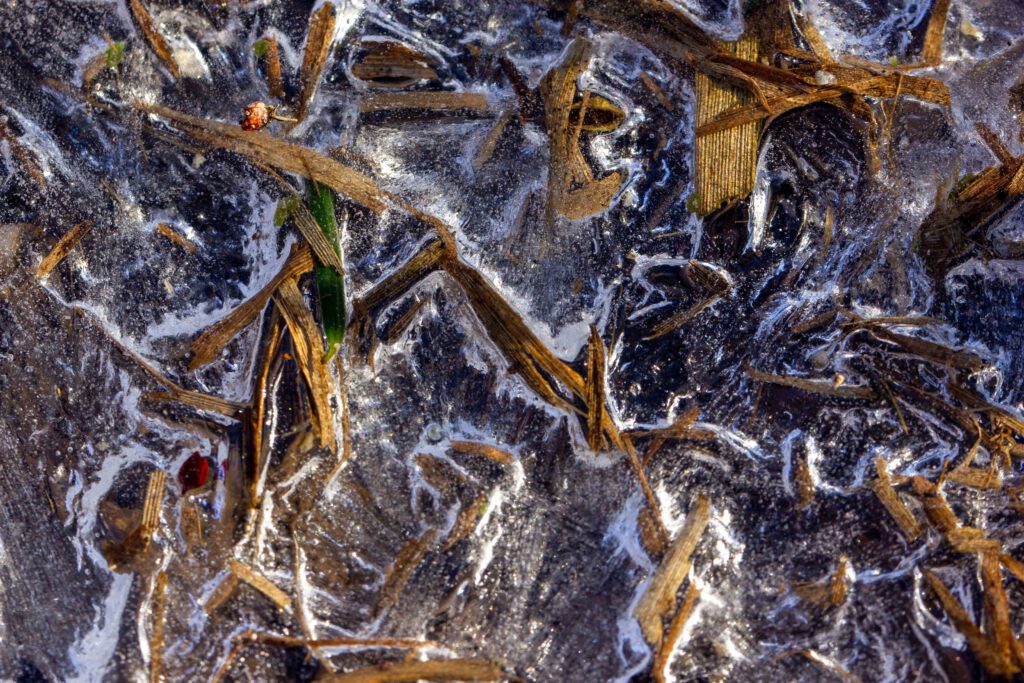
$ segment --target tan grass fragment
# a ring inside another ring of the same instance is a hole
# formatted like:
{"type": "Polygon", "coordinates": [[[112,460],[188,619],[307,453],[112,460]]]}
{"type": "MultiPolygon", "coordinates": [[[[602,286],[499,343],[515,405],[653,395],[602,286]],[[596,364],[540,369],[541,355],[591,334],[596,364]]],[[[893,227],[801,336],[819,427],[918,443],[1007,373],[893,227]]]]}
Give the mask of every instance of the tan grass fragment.
{"type": "Polygon", "coordinates": [[[459,542],[469,536],[476,528],[488,500],[488,495],[485,493],[478,496],[460,510],[452,529],[443,547],[443,551],[448,551],[459,542]]]}
{"type": "Polygon", "coordinates": [[[804,649],[799,651],[806,659],[820,668],[833,674],[846,683],[861,683],[861,679],[857,676],[848,671],[845,667],[833,658],[825,655],[813,649],[804,649]]]}
{"type": "Polygon", "coordinates": [[[721,298],[720,295],[714,294],[703,299],[692,306],[686,309],[679,311],[657,325],[644,340],[651,340],[656,339],[673,331],[694,318],[705,309],[716,302],[721,298]]]}
{"type": "Polygon", "coordinates": [[[366,50],[366,54],[351,66],[352,75],[361,80],[370,81],[375,87],[390,88],[400,88],[409,86],[421,80],[433,80],[438,76],[426,55],[406,45],[393,41],[363,41],[360,47],[366,50]]]}
{"type": "Polygon", "coordinates": [[[683,527],[674,541],[634,611],[645,637],[650,644],[657,645],[662,641],[663,620],[676,603],[676,595],[691,567],[693,553],[710,520],[711,510],[710,499],[700,494],[688,513],[683,527]]]}
{"type": "MultiPolygon", "coordinates": [[[[357,638],[310,639],[260,632],[251,629],[247,629],[234,638],[232,647],[228,655],[212,677],[211,682],[218,683],[223,680],[244,648],[251,644],[260,644],[287,647],[307,647],[318,653],[320,648],[340,647],[418,649],[425,647],[437,647],[436,643],[429,641],[402,639],[374,638],[365,639],[357,638]]],[[[317,680],[334,680],[331,673],[317,680]]]]}
{"type": "Polygon", "coordinates": [[[180,79],[180,71],[172,53],[164,38],[158,31],[151,15],[141,0],[129,0],[129,4],[134,17],[147,41],[155,54],[163,63],[175,80],[180,79]]]}
{"type": "Polygon", "coordinates": [[[682,605],[671,621],[669,628],[658,648],[652,668],[652,676],[657,683],[666,683],[665,675],[669,660],[688,620],[692,614],[700,592],[691,581],[682,605]]]}
{"type": "Polygon", "coordinates": [[[290,278],[281,283],[274,295],[274,299],[287,325],[300,369],[306,381],[316,413],[320,446],[325,446],[334,443],[334,420],[330,402],[330,395],[333,389],[333,380],[325,361],[325,351],[319,327],[312,315],[298,286],[296,278],[290,278]]]}
{"type": "Polygon", "coordinates": [[[37,277],[42,278],[46,277],[88,233],[92,229],[94,224],[92,220],[87,219],[75,225],[61,237],[49,253],[42,261],[37,269],[37,277]]]}
{"type": "Polygon", "coordinates": [[[336,17],[335,6],[330,2],[326,2],[310,16],[307,32],[302,64],[300,70],[300,91],[295,116],[299,121],[303,120],[308,112],[309,106],[319,84],[334,35],[336,17]]]}
{"type": "Polygon", "coordinates": [[[994,641],[999,654],[1004,661],[1011,662],[1014,666],[1021,667],[1024,651],[1012,631],[1008,601],[1004,587],[999,555],[994,552],[985,552],[980,555],[980,564],[985,616],[985,629],[994,641]]]}
{"type": "Polygon", "coordinates": [[[294,247],[289,257],[278,273],[262,289],[200,335],[190,346],[193,356],[189,364],[189,369],[196,369],[213,361],[230,341],[254,320],[264,308],[271,297],[281,284],[287,280],[303,274],[313,269],[313,259],[308,247],[294,247]]]}
{"type": "Polygon", "coordinates": [[[487,162],[491,157],[507,126],[512,119],[516,111],[514,106],[508,106],[501,113],[499,117],[489,131],[483,142],[474,157],[473,164],[475,170],[479,171],[487,162]]]}
{"type": "Polygon", "coordinates": [[[374,93],[360,101],[359,110],[363,114],[391,111],[420,110],[485,112],[489,111],[489,104],[485,93],[440,91],[404,91],[402,92],[382,92],[374,93]]]}
{"type": "Polygon", "coordinates": [[[972,652],[988,673],[996,676],[1009,677],[1020,670],[1016,665],[1002,657],[995,643],[978,628],[953,594],[935,574],[928,570],[923,570],[924,577],[956,629],[964,636],[972,652]]]}
{"type": "MultiPolygon", "coordinates": [[[[748,196],[753,188],[757,163],[757,154],[761,123],[755,120],[735,127],[700,136],[696,141],[695,155],[696,163],[695,189],[697,214],[703,218],[730,201],[748,196]]],[[[750,91],[715,79],[702,72],[697,72],[695,81],[696,101],[696,127],[704,126],[732,107],[750,105],[756,98],[750,91]]],[[[739,57],[746,60],[756,60],[758,56],[758,40],[749,34],[728,47],[739,57]]]]}
{"type": "Polygon", "coordinates": [[[940,63],[943,43],[944,32],[948,11],[951,4],[950,0],[934,0],[931,13],[925,34],[924,44],[921,55],[922,63],[929,65],[935,65],[940,63]]]}
{"type": "Polygon", "coordinates": [[[815,486],[809,464],[805,458],[798,458],[796,465],[796,480],[799,498],[796,507],[799,510],[805,509],[813,503],[815,494],[815,486]]]}
{"type": "Polygon", "coordinates": [[[473,455],[486,458],[503,465],[511,465],[514,461],[514,456],[508,452],[486,443],[467,441],[450,441],[449,448],[454,452],[467,455],[473,455]]]}
{"type": "Polygon", "coordinates": [[[147,544],[152,538],[155,532],[159,528],[160,514],[166,480],[166,472],[158,469],[152,472],[148,481],[143,510],[141,529],[142,537],[147,544]]]}
{"type": "Polygon", "coordinates": [[[428,552],[437,535],[436,529],[428,529],[422,535],[407,542],[399,552],[386,574],[376,603],[374,607],[374,614],[379,615],[388,610],[397,603],[406,585],[428,552]]]}
{"type": "Polygon", "coordinates": [[[871,487],[882,504],[900,529],[904,536],[909,542],[913,542],[919,538],[923,532],[921,525],[899,497],[892,485],[885,460],[880,457],[875,460],[877,478],[872,482],[871,487]]]}
{"type": "Polygon", "coordinates": [[[325,683],[401,683],[425,680],[434,681],[472,681],[477,682],[490,681],[497,682],[508,678],[500,664],[491,660],[463,659],[420,661],[411,660],[378,664],[350,672],[333,674],[320,679],[325,683]]]}
{"type": "Polygon", "coordinates": [[[33,156],[19,140],[9,126],[5,117],[0,117],[0,140],[6,140],[10,149],[18,163],[31,178],[39,189],[45,190],[48,185],[46,177],[37,161],[33,156]]]}
{"type": "Polygon", "coordinates": [[[239,579],[261,593],[277,605],[278,609],[287,611],[291,609],[292,601],[288,595],[262,574],[248,565],[236,560],[231,560],[229,566],[232,573],[239,579]]]}
{"type": "MultiPolygon", "coordinates": [[[[647,433],[653,435],[643,458],[642,465],[645,469],[651,460],[667,441],[671,439],[694,438],[702,439],[713,437],[713,433],[704,430],[692,429],[691,425],[696,421],[700,413],[698,406],[691,406],[678,417],[668,428],[661,430],[654,430],[647,433]]],[[[640,434],[627,434],[628,439],[638,435],[644,435],[640,434]]]]}
{"type": "MultiPolygon", "coordinates": [[[[622,174],[616,170],[596,181],[579,145],[580,126],[570,120],[577,90],[577,79],[588,69],[593,49],[588,39],[578,36],[567,49],[564,60],[550,71],[542,81],[540,90],[544,103],[545,124],[548,132],[550,148],[547,218],[550,225],[558,214],[575,221],[605,210],[622,185],[622,174]]],[[[583,111],[576,116],[582,124],[583,111]]]]}
{"type": "Polygon", "coordinates": [[[281,98],[285,96],[284,83],[280,59],[279,48],[276,37],[267,35],[264,39],[267,47],[265,57],[266,76],[269,96],[276,98],[281,98]]]}
{"type": "Polygon", "coordinates": [[[605,346],[595,326],[591,324],[588,348],[587,380],[588,442],[591,449],[597,451],[601,449],[603,438],[603,424],[606,419],[605,392],[605,346]]]}
{"type": "Polygon", "coordinates": [[[868,386],[842,384],[836,387],[833,380],[820,380],[766,373],[747,367],[746,371],[749,376],[756,381],[790,387],[813,393],[845,399],[856,400],[874,400],[878,395],[868,386]]]}
{"type": "Polygon", "coordinates": [[[203,604],[204,610],[210,615],[229,598],[237,587],[239,580],[237,575],[232,572],[228,572],[222,579],[208,598],[203,604]]]}
{"type": "Polygon", "coordinates": [[[820,608],[837,607],[845,603],[849,592],[849,587],[847,574],[849,566],[849,560],[845,556],[840,558],[835,569],[825,582],[805,582],[794,585],[793,590],[802,600],[809,602],[820,608]]]}
{"type": "Polygon", "coordinates": [[[643,71],[640,74],[640,79],[647,88],[658,100],[664,109],[669,112],[674,112],[675,106],[662,89],[647,72],[643,71]]]}
{"type": "Polygon", "coordinates": [[[159,223],[156,227],[156,232],[190,253],[195,253],[197,248],[196,244],[177,231],[166,223],[159,223]]]}
{"type": "Polygon", "coordinates": [[[166,391],[147,392],[142,395],[142,399],[150,401],[174,401],[200,410],[218,414],[238,420],[247,408],[247,405],[232,401],[216,396],[197,391],[185,389],[179,386],[174,385],[169,387],[166,391]]]}
{"type": "Polygon", "coordinates": [[[160,683],[163,675],[163,658],[165,623],[167,575],[162,571],[157,574],[152,594],[151,615],[152,624],[149,639],[150,661],[150,683],[160,683]]]}

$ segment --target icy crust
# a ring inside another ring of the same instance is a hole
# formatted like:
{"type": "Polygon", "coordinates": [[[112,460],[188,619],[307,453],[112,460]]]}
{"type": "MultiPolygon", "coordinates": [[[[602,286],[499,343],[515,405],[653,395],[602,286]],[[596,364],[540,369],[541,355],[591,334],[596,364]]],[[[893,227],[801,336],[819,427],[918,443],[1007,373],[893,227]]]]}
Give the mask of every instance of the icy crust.
{"type": "MultiPolygon", "coordinates": [[[[9,145],[0,149],[1,222],[36,224],[0,254],[20,270],[0,281],[0,492],[12,506],[0,513],[0,640],[0,674],[70,680],[137,679],[149,671],[153,583],[140,573],[113,573],[101,546],[140,505],[149,473],[160,468],[173,477],[192,452],[211,458],[216,483],[197,497],[210,541],[204,549],[186,547],[180,486],[167,488],[155,566],[170,575],[163,664],[170,679],[207,679],[226,659],[233,637],[247,629],[312,637],[400,637],[432,640],[424,655],[500,657],[536,681],[638,680],[647,675],[654,655],[632,615],[657,566],[640,539],[644,500],[621,457],[590,452],[578,419],[541,401],[507,364],[451,277],[433,273],[379,314],[378,333],[421,300],[409,327],[345,370],[354,458],[336,471],[337,453],[306,448],[294,378],[275,382],[268,411],[271,457],[258,474],[263,503],[236,529],[227,517],[244,446],[236,424],[145,403],[152,386],[137,358],[186,386],[238,401],[248,400],[267,326],[254,324],[201,373],[187,371],[188,347],[195,335],[260,289],[278,271],[296,238],[273,224],[279,188],[237,157],[145,139],[127,121],[53,87],[25,88],[45,76],[78,84],[87,62],[106,47],[102,32],[128,42],[121,70],[103,73],[94,93],[100,105],[158,101],[213,119],[233,121],[242,106],[267,94],[251,44],[273,29],[287,74],[300,65],[308,4],[258,2],[227,8],[149,3],[183,71],[173,87],[137,32],[126,2],[6,8],[0,12],[2,111],[53,187],[42,203],[32,198],[9,145]],[[206,610],[232,558],[246,561],[294,598],[285,612],[245,586],[219,609],[206,610]],[[392,601],[381,601],[390,569],[409,542],[432,530],[440,538],[392,601]],[[45,283],[28,276],[60,234],[87,217],[96,227],[45,283]],[[460,441],[490,444],[511,458],[504,465],[452,449],[460,441]],[[442,551],[463,509],[479,506],[473,530],[442,551]],[[167,222],[198,247],[192,255],[155,233],[167,222]]],[[[668,661],[674,680],[817,680],[822,671],[793,652],[812,651],[866,680],[953,679],[964,638],[945,621],[921,579],[925,556],[969,612],[979,613],[969,563],[927,543],[905,544],[865,483],[880,456],[894,475],[934,474],[961,448],[953,429],[920,410],[925,433],[905,437],[890,408],[771,391],[762,401],[743,367],[803,376],[838,372],[856,382],[864,349],[831,329],[793,340],[792,324],[841,302],[858,315],[937,315],[948,321],[919,334],[973,351],[993,365],[979,379],[987,398],[1017,411],[1022,400],[1018,252],[962,263],[936,289],[913,252],[914,233],[949,178],[993,163],[973,137],[973,122],[1015,132],[1004,92],[1020,71],[1020,8],[1007,2],[953,4],[941,77],[953,88],[953,117],[905,99],[893,129],[893,163],[872,179],[865,166],[862,130],[838,109],[818,105],[778,119],[763,139],[749,221],[731,243],[728,231],[708,231],[686,209],[692,171],[693,82],[629,39],[581,21],[596,55],[580,82],[622,108],[625,120],[614,132],[586,137],[584,153],[597,176],[619,170],[626,180],[609,209],[588,220],[547,222],[544,210],[549,144],[543,126],[532,120],[506,135],[479,169],[473,163],[498,114],[517,99],[494,65],[504,53],[534,87],[566,48],[560,17],[520,2],[342,2],[323,85],[293,139],[323,152],[345,143],[381,185],[453,225],[461,257],[484,274],[552,352],[581,371],[591,324],[608,344],[608,403],[623,429],[667,427],[691,404],[699,405],[706,444],[668,442],[647,469],[669,531],[677,533],[698,492],[710,496],[714,511],[690,573],[702,596],[668,661]],[[362,38],[401,40],[436,60],[439,88],[486,93],[491,112],[477,119],[361,120],[357,105],[368,89],[351,76],[351,59],[362,38]],[[645,339],[658,316],[692,302],[679,274],[692,258],[722,272],[732,291],[670,337],[645,339]],[[835,610],[817,611],[791,589],[827,576],[845,556],[849,599],[835,610]],[[795,511],[802,462],[817,493],[813,506],[795,511]],[[657,226],[648,222],[652,208],[676,187],[681,190],[657,226]],[[648,74],[675,105],[668,111],[639,78],[648,74]],[[479,61],[470,69],[469,45],[481,46],[479,61]],[[820,246],[829,220],[832,245],[820,246]]],[[[805,4],[833,51],[881,60],[912,55],[927,2],[817,2],[805,4]]],[[[422,248],[427,233],[394,211],[375,216],[346,203],[344,240],[350,295],[360,296],[422,248]]],[[[993,528],[1010,553],[1023,539],[993,496],[951,486],[950,502],[973,526],[993,528]]],[[[315,671],[300,648],[240,659],[256,679],[305,680],[315,671]]],[[[726,39],[742,32],[738,2],[675,2],[706,30],[726,39]]],[[[403,658],[402,652],[351,647],[319,649],[317,659],[339,669],[403,658]]],[[[1017,228],[1012,217],[992,228],[1011,249],[1017,228]]]]}

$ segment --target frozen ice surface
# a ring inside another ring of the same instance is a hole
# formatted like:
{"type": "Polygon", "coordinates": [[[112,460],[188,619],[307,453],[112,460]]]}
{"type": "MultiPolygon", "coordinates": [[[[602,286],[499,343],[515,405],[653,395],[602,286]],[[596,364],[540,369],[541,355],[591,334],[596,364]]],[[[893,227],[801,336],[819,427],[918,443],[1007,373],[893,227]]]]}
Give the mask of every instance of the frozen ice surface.
{"type": "MultiPolygon", "coordinates": [[[[195,336],[269,282],[298,237],[273,223],[281,188],[256,167],[227,152],[191,148],[145,128],[128,111],[134,101],[157,102],[214,120],[235,121],[244,104],[269,97],[252,44],[271,30],[278,39],[289,92],[295,92],[310,2],[146,1],[183,71],[174,84],[139,32],[126,2],[19,2],[0,5],[0,114],[48,181],[43,190],[25,173],[12,144],[0,141],[0,677],[18,680],[140,680],[149,675],[155,569],[168,575],[163,665],[168,680],[209,680],[245,628],[293,636],[422,638],[437,644],[426,655],[498,658],[534,681],[647,680],[653,655],[632,613],[658,562],[639,540],[644,499],[623,456],[590,452],[578,417],[544,403],[514,372],[451,277],[431,273],[378,314],[370,362],[349,357],[345,374],[354,456],[336,472],[338,452],[308,447],[307,401],[288,366],[270,392],[271,459],[259,473],[246,471],[247,430],[236,421],[144,399],[156,386],[139,361],[191,388],[241,402],[249,400],[270,325],[253,324],[203,371],[188,371],[188,348],[195,336]],[[102,547],[137,525],[148,478],[156,468],[169,473],[161,527],[148,570],[114,572],[102,547]],[[245,586],[217,609],[204,609],[233,558],[254,566],[293,598],[286,612],[245,586]],[[191,548],[176,473],[195,451],[211,460],[216,481],[195,495],[207,542],[191,548]],[[88,218],[95,227],[48,278],[38,282],[34,268],[66,229],[88,218]],[[387,599],[388,573],[412,539],[438,536],[397,594],[387,599]],[[107,48],[105,36],[126,43],[121,67],[100,72],[89,103],[75,92],[91,62],[107,48]],[[231,514],[241,473],[260,480],[262,507],[231,514]],[[506,465],[452,451],[452,441],[486,442],[512,454],[506,465]],[[479,522],[463,540],[446,546],[462,509],[479,506],[479,522]],[[198,247],[190,254],[155,231],[169,223],[198,247]],[[391,329],[415,305],[408,327],[391,329]]],[[[940,189],[994,162],[973,126],[984,121],[1015,155],[1024,151],[1007,91],[1024,71],[1024,7],[1009,0],[953,0],[942,64],[928,72],[952,89],[951,111],[900,98],[888,157],[878,176],[866,167],[863,124],[837,108],[819,104],[779,117],[764,134],[749,216],[700,221],[686,208],[693,171],[694,78],[631,39],[581,17],[573,31],[591,37],[595,56],[582,81],[623,109],[625,121],[612,132],[585,137],[584,154],[596,177],[620,170],[625,184],[608,210],[586,220],[548,222],[544,214],[550,144],[539,120],[512,125],[483,165],[474,162],[499,114],[518,100],[498,61],[504,54],[533,87],[566,51],[562,14],[525,2],[339,0],[336,33],[309,117],[288,135],[323,153],[339,146],[382,186],[454,226],[461,257],[487,277],[554,354],[585,373],[588,327],[596,325],[608,347],[609,404],[622,429],[664,427],[694,404],[709,442],[667,441],[647,470],[668,527],[675,532],[698,493],[711,497],[714,517],[696,552],[691,578],[702,594],[668,669],[676,681],[821,680],[823,670],[794,652],[814,650],[865,681],[978,680],[982,671],[923,583],[922,569],[933,567],[978,621],[982,612],[974,559],[943,547],[937,535],[907,544],[867,485],[881,456],[895,475],[935,475],[962,450],[961,433],[923,410],[907,406],[908,434],[887,402],[856,403],[754,384],[742,368],[869,383],[871,344],[831,327],[793,336],[792,325],[840,303],[861,316],[934,316],[944,322],[916,335],[971,350],[992,365],[976,377],[979,391],[1017,417],[1021,409],[1024,210],[1018,201],[981,228],[992,250],[967,256],[936,283],[915,253],[915,238],[940,189]],[[428,88],[486,93],[487,114],[400,118],[360,116],[358,106],[369,90],[350,70],[363,39],[398,40],[428,56],[439,77],[428,88]],[[684,270],[690,258],[724,270],[735,285],[729,295],[668,336],[647,340],[654,325],[698,297],[684,270]],[[841,607],[823,611],[798,598],[791,586],[828,577],[843,556],[849,561],[850,596],[841,607]],[[797,510],[801,462],[818,491],[812,505],[797,510]],[[674,107],[667,110],[639,76],[649,74],[674,107]],[[832,246],[820,249],[827,221],[832,246]]],[[[931,8],[925,0],[807,0],[802,4],[835,54],[912,62],[931,8]]],[[[411,257],[430,234],[397,210],[377,215],[339,200],[349,295],[358,298],[411,257]]],[[[308,680],[321,671],[403,659],[405,651],[335,648],[251,647],[231,669],[237,680],[308,680]]],[[[965,523],[987,529],[1015,556],[1024,536],[1004,493],[950,485],[946,495],[965,523]]],[[[668,0],[712,34],[727,40],[742,33],[742,2],[668,0]]],[[[1011,615],[1024,608],[1021,585],[1007,581],[1011,615]]],[[[1007,471],[1007,487],[1020,486],[1019,459],[1007,471]]],[[[922,378],[944,393],[933,367],[922,378]]]]}

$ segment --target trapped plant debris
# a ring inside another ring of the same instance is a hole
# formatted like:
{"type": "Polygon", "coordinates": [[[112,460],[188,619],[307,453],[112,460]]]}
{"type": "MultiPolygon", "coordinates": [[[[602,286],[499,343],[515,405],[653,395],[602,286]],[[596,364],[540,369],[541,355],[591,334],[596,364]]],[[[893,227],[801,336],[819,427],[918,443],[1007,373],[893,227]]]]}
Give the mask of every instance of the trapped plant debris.
{"type": "Polygon", "coordinates": [[[226,2],[127,1],[123,3],[6,3],[0,11],[0,451],[0,679],[18,681],[749,681],[1015,680],[1024,670],[1022,525],[1024,258],[1024,9],[1014,0],[845,1],[585,0],[226,2]]]}

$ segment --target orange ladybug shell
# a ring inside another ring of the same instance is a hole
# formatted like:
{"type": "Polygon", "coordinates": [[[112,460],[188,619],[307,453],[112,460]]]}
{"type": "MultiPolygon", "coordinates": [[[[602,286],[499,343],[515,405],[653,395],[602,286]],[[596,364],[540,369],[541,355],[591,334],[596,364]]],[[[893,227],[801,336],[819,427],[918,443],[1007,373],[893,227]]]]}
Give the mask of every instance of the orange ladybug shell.
{"type": "Polygon", "coordinates": [[[259,130],[267,126],[270,120],[270,112],[268,106],[259,100],[246,106],[243,110],[243,116],[240,123],[243,130],[250,131],[259,130]]]}

